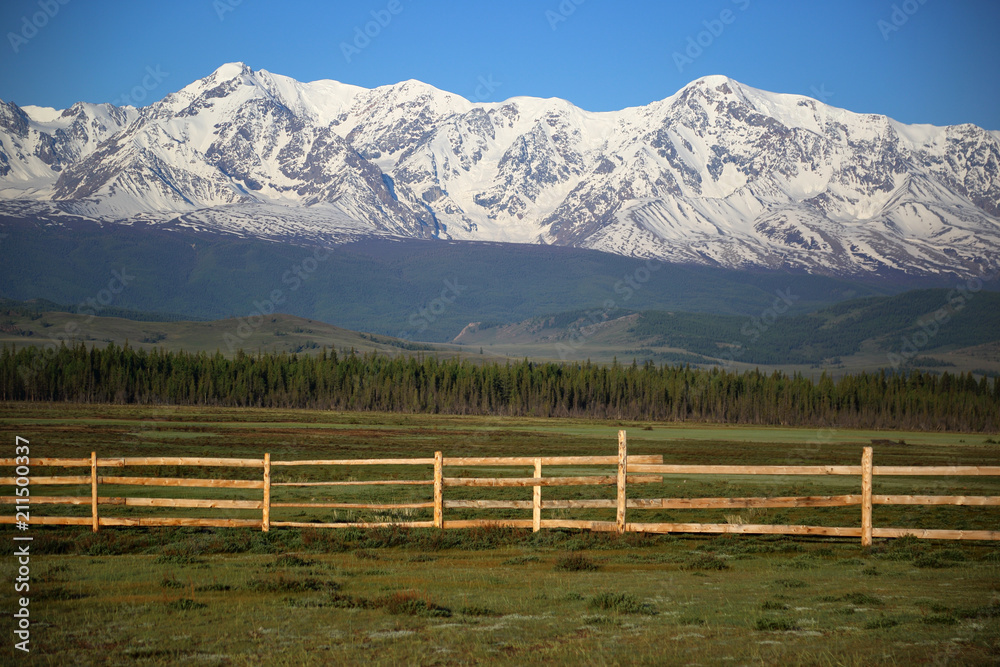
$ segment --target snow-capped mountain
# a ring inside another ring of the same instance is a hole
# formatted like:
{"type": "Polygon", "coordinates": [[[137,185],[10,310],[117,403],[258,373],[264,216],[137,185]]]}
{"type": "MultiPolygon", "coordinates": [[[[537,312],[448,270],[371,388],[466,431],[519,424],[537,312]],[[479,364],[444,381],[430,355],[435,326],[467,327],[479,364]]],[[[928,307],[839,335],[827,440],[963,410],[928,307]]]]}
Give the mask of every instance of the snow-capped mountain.
{"type": "Polygon", "coordinates": [[[7,200],[0,210],[62,211],[112,222],[153,222],[264,237],[330,242],[370,235],[564,244],[635,256],[736,267],[796,268],[838,275],[864,275],[893,270],[915,275],[942,273],[983,274],[1000,264],[1000,133],[968,125],[940,127],[901,124],[884,116],[851,113],[806,97],[759,91],[722,76],[700,78],[667,99],[642,107],[602,113],[586,112],[561,99],[514,98],[497,103],[475,103],[414,80],[368,90],[327,80],[305,83],[234,62],[145,108],[79,104],[65,111],[0,104],[0,196],[7,200]]]}

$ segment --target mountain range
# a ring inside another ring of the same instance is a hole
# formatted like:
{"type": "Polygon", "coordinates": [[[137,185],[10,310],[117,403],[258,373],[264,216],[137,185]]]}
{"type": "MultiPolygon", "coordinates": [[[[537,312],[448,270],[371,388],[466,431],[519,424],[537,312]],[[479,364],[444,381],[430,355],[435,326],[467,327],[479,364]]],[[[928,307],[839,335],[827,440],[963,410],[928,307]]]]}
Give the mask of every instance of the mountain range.
{"type": "Polygon", "coordinates": [[[373,237],[502,242],[570,246],[627,256],[735,269],[775,269],[848,278],[973,276],[989,274],[1000,266],[1000,133],[969,125],[942,127],[902,124],[884,116],[849,112],[806,97],[761,91],[722,76],[702,77],[660,102],[611,112],[587,112],[564,100],[518,97],[496,102],[474,102],[414,80],[370,89],[329,81],[302,82],[232,62],[145,108],[80,102],[65,110],[0,103],[0,215],[52,225],[75,220],[324,246],[373,237]]]}

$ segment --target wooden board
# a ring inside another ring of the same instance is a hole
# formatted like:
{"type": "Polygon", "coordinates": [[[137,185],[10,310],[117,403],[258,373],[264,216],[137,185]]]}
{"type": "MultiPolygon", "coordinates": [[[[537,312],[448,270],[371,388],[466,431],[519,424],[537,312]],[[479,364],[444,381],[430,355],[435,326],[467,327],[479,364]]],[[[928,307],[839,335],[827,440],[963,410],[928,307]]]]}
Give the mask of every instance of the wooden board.
{"type": "Polygon", "coordinates": [[[618,525],[616,521],[595,521],[573,520],[551,519],[541,521],[541,527],[546,528],[578,529],[605,532],[618,532],[618,525]]]}
{"type": "MultiPolygon", "coordinates": [[[[542,494],[542,488],[539,484],[532,487],[532,499],[531,503],[532,513],[532,528],[533,532],[539,532],[541,524],[542,494]]],[[[534,459],[533,468],[533,477],[536,479],[542,479],[542,467],[543,465],[541,456],[534,459]]]]}
{"type": "Polygon", "coordinates": [[[264,460],[258,459],[224,458],[202,457],[123,457],[121,458],[104,458],[97,461],[98,467],[160,466],[195,466],[218,467],[258,468],[264,467],[264,460]]]}
{"type": "Polygon", "coordinates": [[[430,528],[434,527],[433,521],[388,522],[354,522],[332,523],[306,522],[284,521],[272,521],[271,526],[276,527],[311,528],[348,528],[355,527],[364,528],[395,527],[414,528],[430,528]]]}
{"type": "Polygon", "coordinates": [[[834,496],[779,497],[705,498],[684,498],[638,499],[628,500],[629,508],[644,509],[705,509],[754,508],[832,507],[860,505],[862,498],[859,494],[834,496]]]}
{"type": "Polygon", "coordinates": [[[889,538],[897,538],[907,536],[912,536],[922,539],[963,540],[1000,540],[1000,531],[974,530],[950,530],[928,529],[898,528],[873,528],[874,537],[889,538]]]}
{"type": "Polygon", "coordinates": [[[725,524],[681,523],[628,523],[627,530],[633,532],[662,533],[674,533],[753,534],[818,535],[852,537],[861,537],[861,527],[830,527],[795,525],[725,524]]]}
{"type": "MultiPolygon", "coordinates": [[[[102,484],[127,485],[175,487],[226,488],[253,489],[262,489],[264,485],[263,480],[243,480],[207,479],[147,477],[100,476],[97,481],[102,484]]],[[[88,476],[87,481],[91,481],[88,476]]]]}
{"type": "Polygon", "coordinates": [[[366,509],[379,510],[402,509],[430,508],[434,506],[434,502],[408,503],[385,504],[344,503],[330,502],[271,502],[271,508],[283,507],[286,508],[318,508],[341,509],[366,509]]]}
{"type": "Polygon", "coordinates": [[[660,465],[638,464],[629,462],[628,473],[651,473],[677,475],[709,474],[716,475],[850,475],[859,476],[861,472],[861,466],[772,466],[704,465],[660,465]]]}
{"type": "Polygon", "coordinates": [[[400,485],[434,485],[434,480],[372,480],[370,481],[335,481],[313,482],[272,482],[271,487],[300,487],[345,486],[377,486],[400,485]]]}
{"type": "MultiPolygon", "coordinates": [[[[48,517],[32,515],[28,526],[47,525],[69,525],[92,526],[92,516],[80,517],[48,517]]],[[[16,524],[15,516],[11,515],[9,516],[0,516],[0,524],[16,524]]]]}
{"type": "Polygon", "coordinates": [[[870,547],[872,543],[873,518],[872,514],[873,504],[872,500],[873,490],[873,447],[864,447],[862,457],[862,500],[861,504],[862,512],[862,547],[870,547]]]}
{"type": "Polygon", "coordinates": [[[130,518],[108,517],[100,517],[100,526],[160,527],[175,526],[198,527],[245,527],[258,528],[262,525],[260,519],[235,519],[177,518],[153,517],[130,518]]]}
{"type": "Polygon", "coordinates": [[[444,520],[444,529],[459,529],[487,527],[532,528],[533,522],[531,519],[522,520],[518,519],[499,519],[451,520],[444,520]]]}
{"type": "Polygon", "coordinates": [[[129,498],[107,498],[112,502],[102,503],[99,498],[99,504],[123,505],[133,507],[168,507],[191,508],[228,509],[262,509],[263,501],[216,499],[182,499],[160,498],[129,498]]]}
{"type": "Polygon", "coordinates": [[[416,458],[394,459],[372,458],[374,459],[349,459],[315,460],[270,461],[272,466],[345,466],[370,465],[434,465],[434,458],[416,458]]]}
{"type": "Polygon", "coordinates": [[[541,504],[542,509],[613,509],[617,508],[617,499],[584,499],[582,500],[543,500],[541,504]]]}
{"type": "Polygon", "coordinates": [[[626,474],[628,461],[626,431],[624,430],[619,430],[618,435],[618,449],[616,483],[616,530],[621,533],[625,531],[627,502],[627,483],[628,479],[626,474]]]}
{"type": "Polygon", "coordinates": [[[1000,476],[1000,466],[875,466],[873,471],[874,475],[899,476],[1000,476]]]}
{"type": "MultiPolygon", "coordinates": [[[[93,478],[89,475],[71,476],[40,476],[32,475],[28,478],[30,486],[49,485],[76,485],[83,484],[90,485],[93,478]]],[[[16,478],[11,477],[0,478],[0,485],[8,485],[12,486],[16,484],[16,478]]]]}
{"type": "Polygon", "coordinates": [[[919,495],[915,496],[905,495],[873,495],[873,503],[887,505],[951,505],[974,506],[1000,506],[1000,497],[996,496],[939,496],[919,495]]]}
{"type": "MultiPolygon", "coordinates": [[[[605,476],[591,475],[592,476],[569,477],[550,477],[536,478],[532,477],[488,478],[444,478],[444,487],[517,487],[540,486],[570,486],[603,485],[608,486],[617,485],[618,477],[609,475],[605,476]]],[[[635,476],[629,475],[626,480],[631,484],[652,483],[662,483],[662,478],[655,476],[635,476]]]]}
{"type": "Polygon", "coordinates": [[[443,504],[445,509],[458,509],[462,508],[481,509],[533,509],[533,501],[523,500],[445,500],[443,504]]]}
{"type": "MultiPolygon", "coordinates": [[[[567,466],[598,465],[613,466],[617,465],[618,457],[614,455],[610,456],[559,456],[537,457],[444,457],[444,466],[525,466],[532,467],[536,458],[541,458],[542,466],[567,466]]],[[[661,464],[663,459],[663,455],[630,455],[630,460],[636,463],[647,464],[661,464]]]]}
{"type": "MultiPolygon", "coordinates": [[[[61,458],[39,457],[30,457],[30,467],[45,467],[49,466],[58,467],[90,467],[91,463],[91,458],[61,458]]],[[[0,467],[14,466],[18,465],[15,458],[0,458],[0,467]]]]}
{"type": "Polygon", "coordinates": [[[444,507],[443,494],[443,453],[437,450],[434,457],[434,465],[432,485],[433,485],[433,502],[434,506],[433,515],[433,523],[434,527],[439,529],[443,527],[443,511],[444,507]]]}
{"type": "MultiPolygon", "coordinates": [[[[42,496],[32,495],[30,498],[30,505],[52,504],[57,505],[91,505],[92,501],[91,496],[42,496]]],[[[2,496],[0,499],[0,504],[16,504],[16,496],[2,496]]]]}

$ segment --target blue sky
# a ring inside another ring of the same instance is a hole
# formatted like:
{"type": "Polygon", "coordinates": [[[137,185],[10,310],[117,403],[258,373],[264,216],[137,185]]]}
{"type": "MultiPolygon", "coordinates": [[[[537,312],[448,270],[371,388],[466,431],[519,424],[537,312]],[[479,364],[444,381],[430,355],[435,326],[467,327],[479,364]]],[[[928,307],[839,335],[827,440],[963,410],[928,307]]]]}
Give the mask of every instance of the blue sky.
{"type": "Polygon", "coordinates": [[[415,78],[466,97],[495,101],[518,95],[564,98],[587,110],[602,111],[644,104],[666,97],[700,75],[723,74],[765,90],[809,95],[854,111],[886,114],[904,122],[942,125],[969,122],[1000,131],[1000,2],[993,0],[844,0],[832,2],[769,0],[713,0],[704,2],[581,0],[478,2],[451,0],[360,0],[348,2],[237,0],[173,0],[165,3],[94,0],[5,0],[0,7],[0,100],[62,108],[78,101],[105,102],[140,96],[145,105],[207,74],[224,62],[239,61],[304,81],[326,78],[369,87],[415,78]]]}

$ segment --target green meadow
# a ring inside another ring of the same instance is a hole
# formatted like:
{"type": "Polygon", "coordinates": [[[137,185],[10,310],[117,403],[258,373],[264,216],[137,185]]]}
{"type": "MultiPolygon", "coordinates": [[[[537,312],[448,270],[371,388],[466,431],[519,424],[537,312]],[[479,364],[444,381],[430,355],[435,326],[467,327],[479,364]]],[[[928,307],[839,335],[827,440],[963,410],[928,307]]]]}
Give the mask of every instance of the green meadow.
{"type": "MultiPolygon", "coordinates": [[[[13,650],[16,563],[11,525],[0,530],[5,664],[292,665],[308,664],[461,665],[473,664],[992,665],[1000,661],[1000,543],[896,539],[862,548],[858,539],[748,536],[606,534],[567,530],[350,528],[324,529],[101,528],[31,526],[31,656],[13,650]]],[[[15,436],[29,439],[33,457],[200,456],[293,459],[456,456],[614,455],[619,428],[628,431],[629,454],[660,454],[666,463],[859,464],[862,447],[875,443],[875,465],[1000,465],[996,436],[980,434],[866,431],[662,423],[270,410],[17,403],[0,405],[0,421],[12,455],[15,436]]],[[[860,480],[850,477],[691,476],[629,488],[629,498],[859,494],[860,480]]],[[[860,526],[859,507],[746,510],[629,510],[628,520],[860,526]]],[[[875,526],[996,529],[1000,513],[995,507],[875,507],[875,526]]],[[[431,487],[276,487],[272,499],[399,503],[429,500],[431,487]]],[[[1000,495],[1000,478],[875,477],[875,494],[1000,495]]],[[[376,468],[274,468],[274,481],[430,479],[430,465],[376,468]]],[[[272,521],[422,520],[430,509],[383,511],[273,508],[272,521]]],[[[260,518],[257,511],[100,506],[106,516],[182,516],[260,518]]],[[[259,490],[129,487],[130,496],[259,499],[259,490]]],[[[130,468],[119,474],[259,479],[260,469],[130,468]]],[[[531,489],[447,488],[445,498],[531,499],[531,489]]],[[[546,487],[543,498],[611,498],[614,487],[546,487]]],[[[530,510],[455,510],[445,511],[445,518],[530,518],[530,510]]],[[[525,476],[527,468],[446,468],[447,476],[525,476]]],[[[613,510],[545,510],[543,518],[613,519],[613,510]]],[[[35,505],[32,514],[89,516],[89,506],[35,505]]],[[[31,489],[34,495],[89,495],[89,485],[31,489]]],[[[547,474],[597,474],[601,467],[545,470],[547,474]]],[[[101,496],[125,495],[126,487],[100,486],[101,496]]],[[[75,474],[36,467],[31,474],[75,474]]]]}

